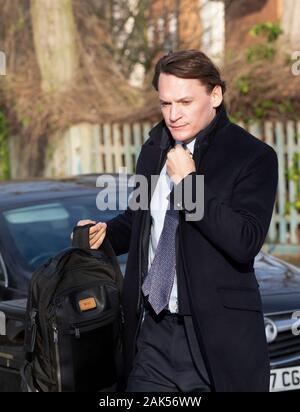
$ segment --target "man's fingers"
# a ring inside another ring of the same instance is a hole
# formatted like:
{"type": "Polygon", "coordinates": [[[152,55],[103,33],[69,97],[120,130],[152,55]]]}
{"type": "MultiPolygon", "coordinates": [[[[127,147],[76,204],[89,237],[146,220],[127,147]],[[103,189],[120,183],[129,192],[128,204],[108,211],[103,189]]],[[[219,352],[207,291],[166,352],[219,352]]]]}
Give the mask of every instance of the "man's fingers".
{"type": "Polygon", "coordinates": [[[183,149],[184,149],[182,145],[183,144],[177,143],[176,142],[175,149],[180,149],[178,148],[183,149]]]}
{"type": "Polygon", "coordinates": [[[98,231],[94,233],[95,234],[89,236],[90,245],[92,243],[95,243],[99,238],[106,230],[106,228],[102,227],[104,228],[102,228],[98,231]]]}
{"type": "Polygon", "coordinates": [[[96,222],[92,220],[87,219],[85,220],[81,220],[77,222],[77,226],[83,226],[89,224],[96,224],[96,222]]]}
{"type": "Polygon", "coordinates": [[[106,227],[100,227],[102,228],[91,236],[89,236],[89,239],[90,245],[94,245],[99,239],[106,231],[106,227]]]}
{"type": "Polygon", "coordinates": [[[90,227],[89,234],[90,236],[95,234],[99,232],[99,228],[98,225],[97,225],[90,227]]]}
{"type": "Polygon", "coordinates": [[[192,159],[193,155],[187,147],[186,149],[185,149],[187,154],[188,154],[192,159]]]}
{"type": "MultiPolygon", "coordinates": [[[[107,226],[105,222],[101,222],[97,223],[95,221],[88,219],[85,219],[78,221],[76,226],[84,226],[88,224],[94,225],[90,227],[89,232],[89,239],[90,245],[95,242],[99,239],[99,235],[102,235],[103,231],[105,231],[107,226]]],[[[73,238],[73,231],[70,235],[71,241],[73,238]]]]}
{"type": "Polygon", "coordinates": [[[96,242],[94,242],[90,243],[90,247],[93,249],[98,249],[101,245],[104,239],[106,234],[106,229],[100,236],[96,242]]]}
{"type": "Polygon", "coordinates": [[[106,223],[102,222],[97,223],[95,226],[93,226],[91,227],[89,232],[90,238],[92,235],[92,237],[96,234],[104,229],[106,229],[107,226],[106,223]]]}
{"type": "Polygon", "coordinates": [[[176,158],[176,153],[177,155],[177,156],[181,156],[183,154],[179,151],[182,150],[191,157],[193,156],[189,149],[187,147],[183,147],[182,144],[176,144],[175,147],[170,149],[167,154],[167,158],[171,158],[175,160],[176,158]]]}

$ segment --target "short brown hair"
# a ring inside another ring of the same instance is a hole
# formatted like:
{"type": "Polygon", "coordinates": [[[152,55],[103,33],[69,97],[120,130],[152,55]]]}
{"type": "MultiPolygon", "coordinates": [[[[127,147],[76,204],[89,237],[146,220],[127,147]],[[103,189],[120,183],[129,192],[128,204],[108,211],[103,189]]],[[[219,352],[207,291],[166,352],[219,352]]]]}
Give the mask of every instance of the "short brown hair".
{"type": "Polygon", "coordinates": [[[203,52],[196,50],[183,50],[179,51],[171,52],[164,56],[157,62],[153,79],[152,84],[156,90],[158,90],[159,74],[164,73],[171,74],[179,78],[194,79],[198,79],[207,88],[207,92],[211,93],[215,86],[221,86],[223,94],[225,93],[226,87],[225,81],[221,80],[220,71],[214,64],[203,52]]]}

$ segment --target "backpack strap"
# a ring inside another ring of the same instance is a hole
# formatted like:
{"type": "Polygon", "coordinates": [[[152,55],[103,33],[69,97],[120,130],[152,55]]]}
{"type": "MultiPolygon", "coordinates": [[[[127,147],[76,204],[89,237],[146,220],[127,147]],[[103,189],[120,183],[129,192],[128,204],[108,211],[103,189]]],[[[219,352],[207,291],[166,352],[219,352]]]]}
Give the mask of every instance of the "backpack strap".
{"type": "Polygon", "coordinates": [[[73,230],[73,233],[72,246],[78,248],[86,249],[90,249],[89,238],[89,231],[90,227],[95,226],[92,224],[87,224],[83,226],[75,226],[73,230]]]}

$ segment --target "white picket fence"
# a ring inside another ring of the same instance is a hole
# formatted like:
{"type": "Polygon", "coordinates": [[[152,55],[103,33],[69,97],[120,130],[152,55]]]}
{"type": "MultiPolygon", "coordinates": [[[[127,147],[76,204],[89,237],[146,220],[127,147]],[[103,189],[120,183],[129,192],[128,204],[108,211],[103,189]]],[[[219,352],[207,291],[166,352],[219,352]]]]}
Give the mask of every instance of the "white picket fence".
{"type": "MultiPolygon", "coordinates": [[[[47,163],[46,175],[54,177],[70,176],[85,173],[119,172],[120,167],[126,167],[129,173],[134,173],[136,161],[142,144],[147,139],[149,130],[154,125],[146,121],[145,123],[103,124],[99,125],[81,124],[74,126],[63,136],[57,136],[49,150],[49,157],[47,163]]],[[[296,245],[300,243],[300,215],[294,208],[290,208],[290,213],[286,215],[286,201],[294,202],[296,191],[296,184],[300,185],[300,182],[287,181],[286,170],[291,166],[294,153],[300,153],[300,122],[287,121],[286,123],[276,122],[255,123],[248,127],[243,126],[257,137],[266,142],[277,151],[279,163],[279,182],[277,200],[268,236],[268,243],[275,243],[296,245]]]]}
{"type": "Polygon", "coordinates": [[[111,124],[107,123],[99,125],[94,125],[83,123],[77,125],[70,128],[63,136],[59,135],[52,142],[52,144],[48,151],[51,154],[47,161],[46,175],[56,177],[77,175],[83,173],[111,173],[118,172],[121,167],[126,167],[129,173],[134,173],[136,161],[142,145],[147,138],[149,131],[153,125],[149,122],[132,124],[126,123],[121,124],[115,123],[111,124]]]}
{"type": "MultiPolygon", "coordinates": [[[[300,122],[288,121],[284,123],[280,122],[266,122],[263,124],[254,124],[249,127],[249,131],[257,137],[264,141],[274,148],[278,155],[279,171],[279,178],[277,196],[275,207],[268,235],[268,242],[273,243],[299,245],[300,241],[300,213],[292,206],[288,215],[286,212],[286,202],[294,202],[297,190],[300,186],[300,181],[296,182],[287,179],[286,172],[292,165],[294,153],[300,153],[300,122]]],[[[297,168],[300,168],[300,160],[297,168]]]]}

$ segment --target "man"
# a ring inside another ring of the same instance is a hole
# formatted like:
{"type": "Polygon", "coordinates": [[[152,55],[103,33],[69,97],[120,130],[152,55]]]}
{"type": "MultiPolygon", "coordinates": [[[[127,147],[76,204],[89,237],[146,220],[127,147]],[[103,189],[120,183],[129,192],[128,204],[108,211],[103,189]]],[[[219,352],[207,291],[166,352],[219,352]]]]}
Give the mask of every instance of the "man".
{"type": "Polygon", "coordinates": [[[222,100],[225,87],[219,72],[209,58],[199,51],[189,50],[171,53],[160,59],[156,66],[153,84],[158,92],[163,120],[150,131],[150,136],[143,146],[137,163],[136,174],[146,176],[150,183],[151,175],[160,174],[148,210],[133,211],[129,208],[121,215],[107,223],[96,223],[90,230],[90,246],[97,249],[107,234],[117,255],[129,252],[123,292],[123,302],[125,314],[125,353],[128,378],[127,391],[269,391],[269,365],[260,295],[253,267],[254,259],[266,237],[273,209],[277,184],[277,157],[273,149],[228,120],[222,100]],[[186,205],[184,196],[174,209],[174,192],[189,180],[191,184],[190,198],[196,199],[200,189],[198,175],[204,175],[203,217],[194,220],[189,218],[196,212],[186,205]]]}

